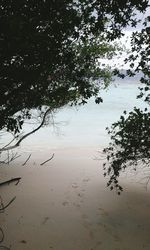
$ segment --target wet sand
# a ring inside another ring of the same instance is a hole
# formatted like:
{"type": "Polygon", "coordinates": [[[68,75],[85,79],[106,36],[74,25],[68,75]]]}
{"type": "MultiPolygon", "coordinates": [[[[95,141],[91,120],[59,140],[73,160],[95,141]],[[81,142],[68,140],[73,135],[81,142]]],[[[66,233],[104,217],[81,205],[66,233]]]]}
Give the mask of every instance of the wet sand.
{"type": "Polygon", "coordinates": [[[9,185],[1,187],[0,193],[5,204],[16,195],[16,200],[6,209],[5,213],[0,213],[0,224],[3,229],[5,236],[4,242],[2,244],[14,250],[117,250],[150,250],[150,192],[145,190],[142,186],[136,184],[129,178],[123,178],[124,192],[120,196],[106,188],[106,180],[103,176],[102,165],[101,161],[93,160],[97,156],[96,148],[72,148],[55,150],[55,156],[52,160],[40,167],[40,163],[49,158],[53,152],[44,151],[37,153],[33,153],[30,159],[25,166],[21,166],[25,159],[20,158],[9,166],[1,166],[0,170],[1,174],[1,179],[6,180],[15,177],[22,177],[21,182],[16,186],[13,182],[9,185]]]}

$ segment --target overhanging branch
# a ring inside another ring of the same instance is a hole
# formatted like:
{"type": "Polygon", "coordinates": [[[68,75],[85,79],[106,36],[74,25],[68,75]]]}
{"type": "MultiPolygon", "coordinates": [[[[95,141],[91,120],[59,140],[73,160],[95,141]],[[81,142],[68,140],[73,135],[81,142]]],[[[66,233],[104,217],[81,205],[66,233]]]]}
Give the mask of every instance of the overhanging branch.
{"type": "MultiPolygon", "coordinates": [[[[44,125],[47,114],[51,111],[50,107],[49,109],[46,109],[48,110],[44,113],[42,121],[40,125],[36,128],[30,132],[26,134],[19,139],[16,144],[13,145],[8,147],[9,146],[6,146],[0,149],[0,152],[11,150],[21,145],[19,144],[26,138],[37,131],[44,125]]],[[[7,144],[7,145],[11,145],[9,144],[11,143],[7,144]]]]}

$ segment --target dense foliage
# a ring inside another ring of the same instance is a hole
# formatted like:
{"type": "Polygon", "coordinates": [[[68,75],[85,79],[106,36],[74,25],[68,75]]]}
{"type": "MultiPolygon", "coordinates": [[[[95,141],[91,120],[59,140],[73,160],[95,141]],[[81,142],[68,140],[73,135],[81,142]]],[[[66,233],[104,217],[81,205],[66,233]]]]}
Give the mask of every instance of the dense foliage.
{"type": "MultiPolygon", "coordinates": [[[[107,84],[110,78],[109,70],[99,67],[98,60],[99,57],[110,57],[114,53],[115,49],[109,45],[109,41],[121,36],[122,32],[122,28],[129,24],[135,27],[137,20],[134,15],[134,10],[143,12],[147,8],[148,1],[120,1],[109,1],[81,0],[77,1],[67,0],[55,0],[51,1],[47,0],[41,0],[37,1],[33,0],[2,0],[0,4],[0,21],[1,25],[0,30],[0,129],[7,128],[7,130],[16,133],[20,131],[25,118],[31,118],[30,110],[33,108],[40,108],[44,105],[48,105],[51,109],[60,107],[71,102],[71,103],[84,102],[93,95],[97,96],[100,87],[105,83],[107,84]]],[[[101,102],[100,97],[95,102],[101,102]]]]}
{"type": "MultiPolygon", "coordinates": [[[[103,164],[104,168],[104,176],[109,176],[108,186],[110,186],[110,189],[116,189],[119,195],[121,190],[123,190],[122,186],[118,183],[118,178],[124,169],[129,171],[133,169],[136,170],[138,166],[149,166],[150,162],[150,113],[149,109],[150,101],[150,16],[147,16],[143,23],[143,27],[141,31],[137,31],[132,34],[131,47],[131,55],[127,58],[126,58],[125,62],[130,62],[130,69],[126,72],[130,76],[134,76],[135,74],[140,72],[142,76],[140,80],[141,84],[137,98],[142,98],[145,103],[146,108],[144,110],[135,107],[133,111],[129,112],[129,114],[125,111],[118,122],[114,123],[110,129],[107,128],[108,132],[111,136],[111,142],[108,147],[103,150],[107,155],[107,161],[103,164]]],[[[149,174],[147,177],[149,178],[149,174]]]]}

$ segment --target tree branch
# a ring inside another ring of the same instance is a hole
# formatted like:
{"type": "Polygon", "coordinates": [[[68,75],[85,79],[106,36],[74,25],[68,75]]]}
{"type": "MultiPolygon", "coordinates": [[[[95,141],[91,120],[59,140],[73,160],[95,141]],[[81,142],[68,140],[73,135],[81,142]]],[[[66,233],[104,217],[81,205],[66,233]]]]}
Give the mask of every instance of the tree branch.
{"type": "Polygon", "coordinates": [[[48,109],[47,110],[44,114],[41,124],[36,128],[30,132],[26,134],[19,139],[17,143],[12,146],[6,147],[1,148],[0,151],[1,152],[11,150],[21,145],[19,144],[26,138],[37,131],[44,125],[47,114],[52,110],[50,108],[48,109]]]}

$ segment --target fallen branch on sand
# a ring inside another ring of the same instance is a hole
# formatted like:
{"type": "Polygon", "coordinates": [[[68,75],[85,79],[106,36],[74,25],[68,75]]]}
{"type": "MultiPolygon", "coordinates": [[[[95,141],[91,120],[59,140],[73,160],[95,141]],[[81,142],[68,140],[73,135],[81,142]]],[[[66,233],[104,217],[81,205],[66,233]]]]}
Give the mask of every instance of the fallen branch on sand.
{"type": "Polygon", "coordinates": [[[26,160],[22,165],[23,166],[25,166],[29,159],[30,159],[31,155],[31,153],[26,160]]]}
{"type": "Polygon", "coordinates": [[[52,157],[42,163],[39,165],[43,165],[49,161],[53,159],[54,155],[54,152],[52,156],[50,156],[52,157]]]}
{"type": "Polygon", "coordinates": [[[10,184],[12,182],[16,182],[15,186],[16,184],[17,186],[20,181],[21,177],[15,177],[17,178],[13,178],[11,179],[0,183],[0,186],[7,184],[10,184]]]}
{"type": "MultiPolygon", "coordinates": [[[[16,196],[12,198],[6,205],[2,205],[2,208],[0,208],[0,211],[4,211],[16,198],[16,196]]],[[[3,203],[2,202],[2,204],[3,204],[3,203]]]]}

